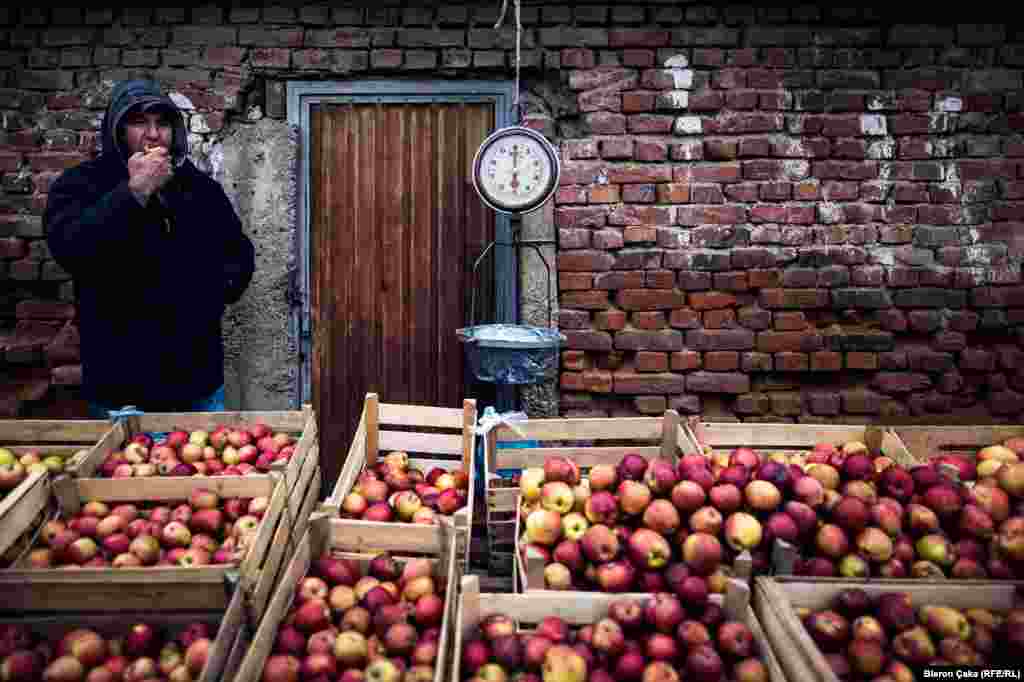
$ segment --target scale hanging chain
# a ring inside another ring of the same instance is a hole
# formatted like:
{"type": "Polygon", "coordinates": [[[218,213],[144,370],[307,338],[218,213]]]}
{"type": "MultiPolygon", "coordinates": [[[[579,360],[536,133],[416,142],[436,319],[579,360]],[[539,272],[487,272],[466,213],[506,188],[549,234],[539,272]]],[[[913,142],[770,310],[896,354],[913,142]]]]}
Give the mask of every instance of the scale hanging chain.
{"type": "MultiPolygon", "coordinates": [[[[517,125],[521,123],[522,116],[520,108],[520,74],[521,52],[521,0],[513,0],[515,15],[515,55],[514,59],[515,79],[515,85],[514,98],[512,106],[516,120],[517,125]]],[[[507,12],[508,0],[502,0],[502,5],[499,17],[493,28],[496,30],[500,29],[504,22],[507,12]]]]}

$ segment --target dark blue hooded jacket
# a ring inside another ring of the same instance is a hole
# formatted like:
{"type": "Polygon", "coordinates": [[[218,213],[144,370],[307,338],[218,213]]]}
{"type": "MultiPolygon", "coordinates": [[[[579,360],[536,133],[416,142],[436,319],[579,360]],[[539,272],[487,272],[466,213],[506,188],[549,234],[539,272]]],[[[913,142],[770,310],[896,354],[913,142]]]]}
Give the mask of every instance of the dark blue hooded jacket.
{"type": "Polygon", "coordinates": [[[149,411],[177,411],[212,392],[224,382],[221,321],[226,304],[237,302],[247,287],[254,272],[254,248],[221,186],[188,161],[185,125],[177,106],[150,81],[127,81],[116,86],[103,121],[101,156],[64,172],[51,187],[45,216],[48,244],[55,259],[74,279],[81,337],[84,390],[89,399],[116,406],[132,404],[149,411]],[[171,153],[175,167],[174,176],[143,208],[128,189],[127,151],[121,148],[119,132],[124,115],[132,106],[153,104],[173,110],[174,129],[171,153]]]}

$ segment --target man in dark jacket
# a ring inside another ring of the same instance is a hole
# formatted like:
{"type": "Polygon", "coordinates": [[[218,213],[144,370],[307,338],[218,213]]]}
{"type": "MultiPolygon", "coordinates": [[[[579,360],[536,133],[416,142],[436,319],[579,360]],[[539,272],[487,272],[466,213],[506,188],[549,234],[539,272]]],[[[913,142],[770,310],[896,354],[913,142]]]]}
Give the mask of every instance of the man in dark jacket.
{"type": "Polygon", "coordinates": [[[131,404],[144,411],[223,411],[224,379],[221,321],[226,304],[237,302],[247,287],[254,272],[254,249],[222,187],[187,160],[188,145],[183,117],[174,102],[151,81],[136,80],[120,83],[114,90],[102,124],[102,152],[97,158],[65,171],[51,187],[45,218],[49,247],[55,259],[74,279],[80,327],[84,390],[94,416],[106,418],[107,411],[131,404]]]}

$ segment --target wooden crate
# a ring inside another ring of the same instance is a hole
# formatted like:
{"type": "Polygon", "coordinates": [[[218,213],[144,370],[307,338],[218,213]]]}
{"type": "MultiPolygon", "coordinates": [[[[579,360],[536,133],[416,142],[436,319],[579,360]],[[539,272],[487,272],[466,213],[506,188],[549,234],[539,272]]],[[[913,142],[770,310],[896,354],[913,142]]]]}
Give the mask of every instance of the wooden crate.
{"type": "Polygon", "coordinates": [[[84,450],[90,450],[110,432],[111,426],[110,422],[105,420],[0,420],[0,448],[6,448],[20,455],[30,452],[38,452],[43,455],[58,455],[65,459],[68,465],[73,464],[68,459],[84,450]]]}
{"type": "Polygon", "coordinates": [[[198,430],[213,431],[219,424],[231,427],[245,427],[259,423],[265,424],[273,430],[288,433],[297,439],[294,453],[288,461],[275,463],[274,470],[283,472],[288,487],[293,487],[298,479],[309,450],[317,436],[316,419],[309,405],[300,410],[282,411],[150,413],[127,417],[114,424],[92,448],[89,452],[69,467],[68,473],[77,478],[87,479],[96,478],[98,469],[110,453],[122,449],[134,435],[141,433],[163,433],[175,430],[193,431],[198,430]]]}
{"type": "Polygon", "coordinates": [[[853,441],[863,442],[871,450],[889,457],[902,466],[908,467],[921,463],[905,446],[898,435],[888,428],[868,425],[824,425],[777,423],[717,423],[692,420],[684,425],[691,439],[706,451],[727,452],[739,447],[748,447],[760,453],[783,453],[788,454],[809,453],[818,442],[837,444],[853,441]]]}
{"type": "MultiPolygon", "coordinates": [[[[342,557],[358,559],[364,570],[375,554],[367,553],[364,533],[350,524],[325,513],[315,514],[299,543],[297,550],[282,577],[237,670],[230,670],[224,677],[225,681],[252,682],[261,679],[264,665],[271,653],[278,630],[292,603],[297,586],[307,572],[312,561],[328,551],[340,552],[342,557]]],[[[437,560],[439,575],[446,579],[445,606],[437,655],[434,682],[446,682],[450,647],[452,613],[460,575],[453,527],[446,519],[439,524],[427,527],[433,531],[433,541],[425,547],[418,541],[393,533],[386,533],[376,541],[376,550],[392,552],[398,561],[410,554],[428,554],[437,560]]]]}
{"type": "MultiPolygon", "coordinates": [[[[470,575],[462,578],[455,623],[455,636],[451,682],[461,682],[464,676],[461,671],[462,650],[463,642],[479,632],[479,623],[490,614],[504,614],[515,620],[521,631],[549,616],[558,616],[572,625],[591,625],[607,615],[609,607],[614,601],[627,597],[646,602],[654,598],[651,594],[559,593],[548,592],[525,594],[481,593],[479,577],[470,575]]],[[[760,656],[768,671],[770,682],[785,682],[785,677],[770,643],[751,607],[749,586],[741,581],[732,580],[726,595],[711,595],[711,601],[722,606],[728,619],[742,621],[750,628],[759,646],[760,656]]]]}
{"type": "Polygon", "coordinates": [[[683,426],[677,412],[669,410],[661,417],[615,418],[539,419],[499,425],[490,431],[484,440],[484,472],[486,484],[487,531],[491,554],[509,565],[514,563],[513,554],[518,535],[516,531],[517,503],[519,496],[518,474],[526,468],[542,467],[546,458],[556,456],[572,458],[584,472],[597,463],[618,463],[626,453],[636,453],[648,458],[663,456],[677,461],[679,455],[699,452],[683,426]],[[537,441],[538,447],[522,448],[499,448],[501,442],[537,441]]]}
{"type": "Polygon", "coordinates": [[[997,425],[937,426],[896,426],[890,427],[915,457],[923,461],[942,455],[962,455],[974,461],[979,450],[989,445],[1000,444],[1010,438],[1024,437],[1024,425],[997,425]]]}
{"type": "MultiPolygon", "coordinates": [[[[453,514],[458,556],[462,568],[469,564],[476,473],[474,464],[476,411],[476,400],[465,400],[462,409],[386,403],[380,402],[377,394],[367,393],[362,415],[343,467],[332,493],[320,510],[338,516],[345,497],[352,491],[360,474],[367,468],[376,465],[380,451],[404,451],[408,453],[410,465],[427,472],[435,467],[447,470],[462,469],[470,476],[466,506],[453,514]]],[[[363,537],[366,548],[376,548],[379,538],[396,534],[411,543],[418,541],[425,545],[437,537],[433,526],[396,522],[373,522],[345,519],[344,523],[363,537]]]]}
{"type": "MultiPolygon", "coordinates": [[[[74,513],[85,501],[98,500],[113,504],[146,501],[186,500],[195,489],[212,489],[222,497],[267,497],[271,499],[252,545],[240,564],[181,568],[152,567],[127,569],[87,568],[74,570],[25,568],[23,558],[8,570],[0,571],[0,589],[8,594],[0,604],[0,612],[20,612],[34,604],[46,604],[51,611],[82,610],[157,609],[161,610],[227,608],[229,595],[226,587],[235,576],[248,608],[258,614],[266,604],[251,601],[252,595],[271,591],[264,581],[273,581],[288,546],[270,548],[279,526],[301,513],[298,490],[288,491],[279,473],[268,476],[166,477],[131,479],[75,479],[65,476],[55,479],[49,487],[47,506],[62,513],[74,513]]],[[[20,535],[35,531],[30,523],[14,531],[20,535]]]]}
{"type": "MultiPolygon", "coordinates": [[[[212,641],[205,668],[194,682],[219,682],[230,660],[231,653],[248,627],[241,592],[236,592],[223,608],[182,609],[169,607],[162,594],[163,587],[156,585],[138,585],[137,590],[141,596],[148,590],[154,606],[147,608],[115,608],[97,612],[90,601],[83,601],[80,608],[54,611],[43,594],[41,602],[25,602],[26,608],[21,614],[0,616],[0,625],[17,624],[28,626],[34,633],[48,638],[59,637],[74,628],[86,627],[111,635],[123,632],[133,623],[140,622],[154,626],[181,627],[194,622],[203,622],[215,629],[216,634],[212,641]]],[[[82,585],[82,595],[86,596],[88,585],[82,585]]]]}
{"type": "Polygon", "coordinates": [[[792,680],[823,682],[840,682],[796,614],[798,608],[822,609],[830,606],[833,599],[842,589],[855,588],[863,589],[872,597],[887,592],[907,592],[915,608],[924,604],[941,605],[957,608],[983,608],[1003,610],[1022,605],[1017,586],[1012,583],[984,581],[948,581],[926,582],[899,580],[848,581],[832,580],[827,582],[758,577],[755,582],[753,604],[755,612],[787,677],[792,680]]]}
{"type": "MultiPolygon", "coordinates": [[[[0,420],[0,447],[11,451],[19,456],[34,452],[43,456],[56,455],[65,460],[65,466],[71,466],[108,433],[111,427],[109,422],[101,420],[0,420]]],[[[33,472],[28,474],[23,482],[0,499],[0,556],[5,556],[10,549],[16,554],[20,549],[16,544],[22,534],[16,531],[40,516],[44,508],[48,492],[47,483],[48,473],[33,472]]]]}

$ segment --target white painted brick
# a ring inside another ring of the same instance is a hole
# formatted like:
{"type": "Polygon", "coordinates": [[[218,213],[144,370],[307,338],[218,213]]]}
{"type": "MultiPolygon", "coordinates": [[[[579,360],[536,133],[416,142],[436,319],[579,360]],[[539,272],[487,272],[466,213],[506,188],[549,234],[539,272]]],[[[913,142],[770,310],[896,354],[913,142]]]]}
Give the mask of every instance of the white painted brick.
{"type": "Polygon", "coordinates": [[[197,133],[210,133],[211,131],[206,121],[205,117],[201,114],[194,114],[190,116],[190,131],[197,133]]]}
{"type": "Polygon", "coordinates": [[[664,62],[664,66],[667,68],[680,69],[686,69],[689,65],[688,57],[684,54],[678,54],[667,58],[664,62]]]}
{"type": "Polygon", "coordinates": [[[835,224],[843,221],[844,215],[841,206],[831,202],[822,202],[818,204],[818,209],[820,216],[822,222],[826,224],[835,224]]]}
{"type": "Polygon", "coordinates": [[[186,96],[178,92],[170,92],[168,95],[170,99],[174,102],[177,107],[183,111],[192,111],[195,107],[191,100],[186,96]]]}
{"type": "Polygon", "coordinates": [[[674,133],[678,135],[701,134],[702,130],[702,118],[695,116],[684,116],[676,119],[674,126],[674,133]]]}
{"type": "Polygon", "coordinates": [[[671,70],[675,89],[689,89],[693,87],[694,72],[692,70],[675,68],[671,70]]]}
{"type": "Polygon", "coordinates": [[[867,158],[876,160],[895,159],[896,144],[891,140],[879,140],[869,143],[867,151],[867,158]]]}
{"type": "Polygon", "coordinates": [[[809,161],[791,159],[783,160],[782,167],[784,175],[788,180],[800,180],[809,176],[810,172],[810,165],[809,161]]]}
{"type": "Polygon", "coordinates": [[[958,112],[963,111],[963,102],[960,97],[952,96],[946,96],[948,97],[937,98],[935,105],[935,110],[941,112],[958,112]]]}
{"type": "Polygon", "coordinates": [[[862,134],[870,136],[883,136],[887,134],[886,120],[884,116],[875,114],[863,114],[860,118],[860,125],[862,134]]]}

